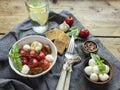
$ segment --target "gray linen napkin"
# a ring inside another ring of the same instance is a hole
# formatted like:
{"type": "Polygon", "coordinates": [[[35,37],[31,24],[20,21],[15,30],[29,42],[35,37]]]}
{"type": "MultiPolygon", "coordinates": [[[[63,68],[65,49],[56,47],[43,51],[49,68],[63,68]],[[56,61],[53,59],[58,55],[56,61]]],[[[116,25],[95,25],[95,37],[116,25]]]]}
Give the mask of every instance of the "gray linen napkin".
{"type": "MultiPolygon", "coordinates": [[[[2,38],[0,40],[0,90],[55,90],[61,72],[62,64],[63,66],[64,55],[58,55],[57,62],[56,62],[54,67],[48,73],[43,76],[36,78],[28,78],[22,77],[18,75],[12,70],[11,69],[8,62],[8,58],[7,56],[10,49],[13,44],[18,40],[25,36],[37,34],[37,33],[32,30],[32,26],[29,19],[28,19],[23,22],[19,24],[9,32],[2,38]]],[[[85,79],[83,75],[82,69],[82,65],[84,61],[86,58],[82,53],[81,48],[80,50],[81,44],[86,40],[84,39],[76,39],[75,44],[76,42],[76,52],[81,56],[82,60],[82,62],[81,63],[77,63],[73,65],[73,71],[71,76],[70,89],[71,90],[120,90],[120,62],[104,47],[100,41],[91,35],[88,38],[88,40],[92,40],[96,42],[98,45],[99,49],[98,54],[102,57],[109,61],[112,65],[114,70],[114,74],[112,79],[107,85],[103,86],[95,86],[88,83],[85,79]]],[[[64,17],[68,15],[74,17],[75,20],[74,25],[75,26],[79,26],[77,27],[81,28],[83,27],[81,23],[70,13],[67,11],[62,11],[61,13],[57,14],[53,12],[50,12],[49,21],[49,30],[55,27],[58,27],[59,24],[63,22],[64,17]]],[[[44,37],[44,34],[43,35],[44,37]]]]}

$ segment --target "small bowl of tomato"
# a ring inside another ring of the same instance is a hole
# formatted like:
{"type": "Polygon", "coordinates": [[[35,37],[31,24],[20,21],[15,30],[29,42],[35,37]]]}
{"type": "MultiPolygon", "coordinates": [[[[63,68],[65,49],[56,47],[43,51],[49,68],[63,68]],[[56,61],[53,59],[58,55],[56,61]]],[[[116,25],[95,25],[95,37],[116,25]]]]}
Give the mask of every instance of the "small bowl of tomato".
{"type": "Polygon", "coordinates": [[[57,58],[57,50],[55,46],[52,41],[47,38],[43,36],[35,35],[30,35],[32,36],[27,36],[21,39],[14,43],[9,52],[8,58],[9,56],[9,62],[10,66],[14,72],[15,71],[18,75],[25,77],[34,78],[34,77],[38,77],[45,74],[51,70],[55,63],[57,58]]]}

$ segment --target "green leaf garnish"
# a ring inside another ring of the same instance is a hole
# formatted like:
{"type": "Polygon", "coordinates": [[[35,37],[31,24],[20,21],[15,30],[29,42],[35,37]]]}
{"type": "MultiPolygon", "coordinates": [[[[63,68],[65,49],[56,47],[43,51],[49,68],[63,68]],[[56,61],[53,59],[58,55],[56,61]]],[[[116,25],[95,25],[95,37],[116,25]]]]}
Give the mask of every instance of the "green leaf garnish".
{"type": "Polygon", "coordinates": [[[66,34],[70,36],[73,36],[74,38],[78,38],[78,35],[79,31],[78,27],[74,26],[72,27],[68,30],[67,30],[66,34]]]}
{"type": "Polygon", "coordinates": [[[104,62],[105,61],[101,59],[97,54],[92,53],[90,54],[92,58],[92,60],[93,58],[98,66],[99,70],[101,74],[104,74],[106,69],[104,62]]]}
{"type": "Polygon", "coordinates": [[[9,57],[13,60],[13,64],[15,68],[19,71],[23,70],[22,69],[22,60],[20,59],[19,48],[18,44],[14,45],[11,49],[11,53],[7,56],[9,57]]]}

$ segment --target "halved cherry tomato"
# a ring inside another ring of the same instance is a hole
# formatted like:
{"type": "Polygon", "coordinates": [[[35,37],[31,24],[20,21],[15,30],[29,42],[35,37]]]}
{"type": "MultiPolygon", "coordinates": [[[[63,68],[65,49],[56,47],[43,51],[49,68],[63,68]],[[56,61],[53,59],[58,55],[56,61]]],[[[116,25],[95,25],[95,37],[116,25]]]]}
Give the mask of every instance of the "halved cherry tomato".
{"type": "Polygon", "coordinates": [[[35,50],[31,50],[29,55],[32,57],[36,57],[37,56],[37,52],[35,50]]]}
{"type": "Polygon", "coordinates": [[[38,57],[38,60],[42,60],[45,59],[45,53],[41,51],[40,52],[40,53],[38,57]]]}
{"type": "Polygon", "coordinates": [[[39,62],[35,59],[33,59],[33,63],[32,61],[33,67],[35,67],[39,66],[39,62]]]}
{"type": "Polygon", "coordinates": [[[50,54],[51,53],[51,49],[49,45],[47,44],[43,44],[43,46],[42,51],[46,54],[50,54]]]}
{"type": "Polygon", "coordinates": [[[30,59],[28,65],[31,69],[32,68],[39,66],[39,61],[38,63],[37,59],[33,58],[35,59],[30,59]]]}
{"type": "Polygon", "coordinates": [[[36,58],[39,62],[41,59],[42,58],[38,55],[37,54],[36,58]]]}
{"type": "Polygon", "coordinates": [[[40,66],[44,69],[42,70],[47,70],[50,66],[50,62],[48,60],[44,59],[45,60],[40,61],[40,66]]]}
{"type": "Polygon", "coordinates": [[[23,59],[23,60],[22,64],[25,65],[26,64],[27,66],[28,62],[28,59],[23,59]]]}
{"type": "Polygon", "coordinates": [[[29,53],[25,50],[21,49],[20,52],[21,55],[23,56],[27,56],[28,54],[29,53]]]}

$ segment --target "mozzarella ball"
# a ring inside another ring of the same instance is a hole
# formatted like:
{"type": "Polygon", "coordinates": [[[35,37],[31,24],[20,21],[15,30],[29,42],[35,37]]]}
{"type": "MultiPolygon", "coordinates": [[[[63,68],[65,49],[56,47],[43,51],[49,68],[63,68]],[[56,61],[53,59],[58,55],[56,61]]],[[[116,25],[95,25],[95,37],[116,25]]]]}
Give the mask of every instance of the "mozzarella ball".
{"type": "Polygon", "coordinates": [[[109,73],[110,69],[108,65],[105,65],[106,69],[105,72],[108,73],[109,73]]]}
{"type": "Polygon", "coordinates": [[[96,63],[94,59],[90,59],[88,63],[88,65],[92,66],[96,65],[96,63]]]}
{"type": "Polygon", "coordinates": [[[99,79],[102,81],[107,81],[105,80],[109,79],[109,75],[105,73],[103,74],[99,74],[99,79]]]}
{"type": "Polygon", "coordinates": [[[93,72],[97,74],[99,73],[99,69],[98,65],[94,65],[93,68],[93,72]]]}
{"type": "Polygon", "coordinates": [[[47,54],[49,55],[46,55],[45,59],[51,62],[55,60],[54,59],[52,55],[51,54],[47,54]]]}
{"type": "Polygon", "coordinates": [[[21,72],[21,73],[25,74],[29,74],[28,73],[30,69],[31,68],[27,65],[23,65],[21,72]]]}
{"type": "Polygon", "coordinates": [[[23,44],[23,49],[28,51],[29,49],[30,51],[30,45],[26,44],[24,46],[23,44]]]}
{"type": "Polygon", "coordinates": [[[93,81],[98,81],[98,79],[99,79],[97,74],[96,73],[92,73],[90,76],[90,79],[93,81]]]}
{"type": "Polygon", "coordinates": [[[90,76],[91,72],[92,74],[93,68],[92,66],[91,66],[86,66],[84,69],[85,73],[90,76]]]}

